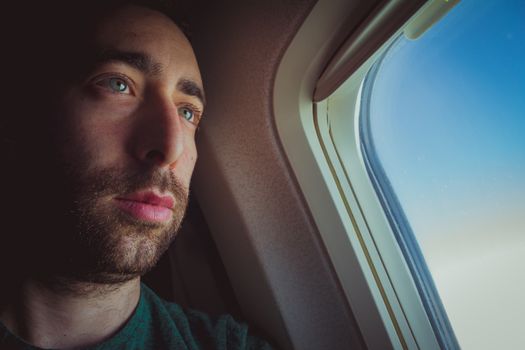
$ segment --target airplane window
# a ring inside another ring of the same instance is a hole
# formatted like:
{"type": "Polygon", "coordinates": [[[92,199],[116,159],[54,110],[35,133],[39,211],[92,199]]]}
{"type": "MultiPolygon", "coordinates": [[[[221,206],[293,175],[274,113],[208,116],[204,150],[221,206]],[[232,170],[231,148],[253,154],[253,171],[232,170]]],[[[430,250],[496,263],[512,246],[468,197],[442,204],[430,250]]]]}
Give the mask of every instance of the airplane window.
{"type": "Polygon", "coordinates": [[[419,289],[428,312],[445,328],[450,325],[462,349],[521,348],[525,342],[525,272],[525,133],[525,12],[525,1],[482,1],[466,0],[461,2],[443,19],[415,41],[400,35],[368,72],[362,88],[360,118],[361,149],[369,173],[419,289]]]}

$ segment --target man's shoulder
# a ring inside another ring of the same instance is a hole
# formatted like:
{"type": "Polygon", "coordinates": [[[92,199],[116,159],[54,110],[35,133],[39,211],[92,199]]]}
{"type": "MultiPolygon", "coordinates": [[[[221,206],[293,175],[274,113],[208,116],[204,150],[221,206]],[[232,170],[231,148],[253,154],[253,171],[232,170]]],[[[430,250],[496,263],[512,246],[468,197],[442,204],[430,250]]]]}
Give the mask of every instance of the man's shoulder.
{"type": "Polygon", "coordinates": [[[202,312],[190,309],[186,309],[175,303],[166,301],[157,296],[151,289],[143,284],[142,289],[144,300],[148,307],[153,322],[158,323],[158,327],[163,336],[179,333],[186,343],[191,344],[197,349],[244,350],[267,350],[274,349],[266,342],[252,334],[248,326],[244,323],[238,322],[230,315],[213,316],[202,312]]]}

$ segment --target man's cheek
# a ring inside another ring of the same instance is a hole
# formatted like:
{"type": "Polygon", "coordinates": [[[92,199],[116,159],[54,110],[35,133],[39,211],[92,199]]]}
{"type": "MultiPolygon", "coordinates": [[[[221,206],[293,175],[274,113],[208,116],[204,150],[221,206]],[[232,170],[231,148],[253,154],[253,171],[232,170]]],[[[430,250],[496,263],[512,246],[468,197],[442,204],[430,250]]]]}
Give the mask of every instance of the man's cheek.
{"type": "Polygon", "coordinates": [[[194,149],[183,153],[175,165],[172,170],[177,178],[182,182],[188,187],[191,179],[197,158],[197,154],[194,149]]]}
{"type": "Polygon", "coordinates": [[[125,153],[125,144],[123,140],[122,130],[109,128],[105,129],[95,128],[91,128],[83,131],[72,143],[75,147],[70,150],[69,158],[77,163],[81,163],[87,172],[91,172],[103,169],[122,167],[130,161],[125,153]]]}
{"type": "Polygon", "coordinates": [[[67,101],[63,110],[62,120],[64,127],[62,131],[66,140],[73,145],[85,148],[86,152],[94,154],[103,155],[122,148],[122,144],[125,140],[129,121],[127,117],[131,112],[126,108],[120,108],[102,103],[95,103],[91,99],[80,96],[78,90],[77,93],[69,96],[67,101]]]}

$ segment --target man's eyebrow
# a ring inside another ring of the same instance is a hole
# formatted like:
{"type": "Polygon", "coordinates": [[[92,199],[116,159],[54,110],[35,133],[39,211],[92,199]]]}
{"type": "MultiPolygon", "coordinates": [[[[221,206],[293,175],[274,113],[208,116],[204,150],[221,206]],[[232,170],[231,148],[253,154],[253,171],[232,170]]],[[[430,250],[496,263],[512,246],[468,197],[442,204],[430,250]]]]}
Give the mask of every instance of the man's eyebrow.
{"type": "Polygon", "coordinates": [[[161,64],[154,61],[149,55],[142,52],[127,51],[123,51],[115,49],[105,49],[100,52],[97,56],[96,63],[99,64],[115,61],[124,63],[146,74],[151,75],[156,75],[160,73],[163,68],[161,64]]]}
{"type": "Polygon", "coordinates": [[[187,95],[196,97],[199,99],[203,106],[205,106],[205,98],[203,90],[200,87],[197,83],[192,80],[188,79],[181,79],[177,84],[177,89],[187,95]]]}

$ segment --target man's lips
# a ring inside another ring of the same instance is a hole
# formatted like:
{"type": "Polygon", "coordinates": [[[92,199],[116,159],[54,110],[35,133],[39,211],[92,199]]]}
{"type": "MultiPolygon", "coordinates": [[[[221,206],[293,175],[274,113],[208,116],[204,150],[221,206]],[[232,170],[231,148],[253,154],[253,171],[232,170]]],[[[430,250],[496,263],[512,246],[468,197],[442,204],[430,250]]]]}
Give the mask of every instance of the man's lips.
{"type": "Polygon", "coordinates": [[[115,200],[117,207],[132,216],[140,220],[160,223],[170,221],[173,214],[174,200],[172,196],[166,196],[158,195],[153,192],[148,191],[146,192],[139,192],[127,195],[116,197],[115,200]]]}

